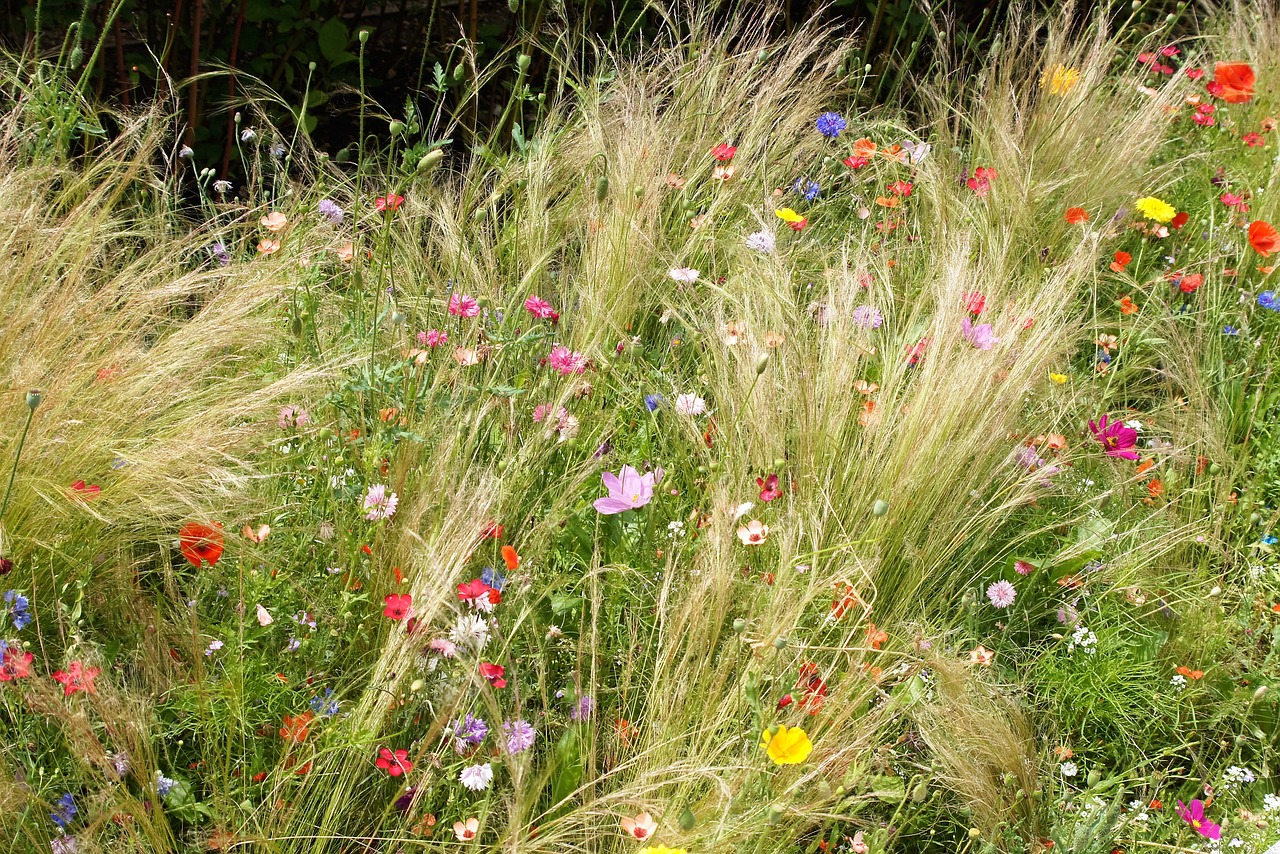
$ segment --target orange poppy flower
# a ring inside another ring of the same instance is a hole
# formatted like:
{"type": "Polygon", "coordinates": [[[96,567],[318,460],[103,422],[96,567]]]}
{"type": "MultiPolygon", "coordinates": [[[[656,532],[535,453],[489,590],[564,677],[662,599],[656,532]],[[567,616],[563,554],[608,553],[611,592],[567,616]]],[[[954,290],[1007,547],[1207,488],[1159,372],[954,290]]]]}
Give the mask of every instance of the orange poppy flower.
{"type": "Polygon", "coordinates": [[[1280,250],[1280,234],[1270,223],[1260,220],[1256,220],[1249,225],[1248,232],[1248,239],[1251,246],[1264,257],[1269,257],[1271,253],[1280,250]]]}
{"type": "Polygon", "coordinates": [[[1139,463],[1136,468],[1136,472],[1139,476],[1154,467],[1154,460],[1150,459],[1146,459],[1139,463]]]}
{"type": "Polygon", "coordinates": [[[864,138],[854,141],[854,156],[861,158],[868,158],[874,154],[877,149],[877,145],[869,139],[864,138]]]}
{"type": "Polygon", "coordinates": [[[1245,103],[1251,100],[1254,94],[1255,73],[1248,63],[1224,63],[1220,62],[1215,65],[1214,82],[1222,87],[1221,99],[1229,103],[1245,103]]]}
{"type": "Polygon", "coordinates": [[[198,568],[204,563],[214,566],[223,554],[224,540],[219,524],[210,525],[202,523],[188,523],[179,530],[179,544],[181,555],[198,568]]]}
{"type": "Polygon", "coordinates": [[[1137,305],[1134,303],[1129,295],[1125,295],[1119,300],[1121,313],[1127,315],[1136,313],[1139,309],[1137,305]]]}
{"type": "Polygon", "coordinates": [[[1149,495],[1153,498],[1159,497],[1163,492],[1164,487],[1162,481],[1158,478],[1153,478],[1147,485],[1149,495]]]}
{"type": "Polygon", "coordinates": [[[1083,207],[1071,207],[1066,210],[1065,218],[1068,223],[1075,224],[1083,224],[1089,220],[1089,214],[1083,207]]]}
{"type": "Polygon", "coordinates": [[[866,630],[867,638],[872,649],[879,650],[888,639],[887,633],[878,629],[874,623],[868,623],[866,630]]]}
{"type": "Polygon", "coordinates": [[[1123,272],[1126,266],[1132,261],[1132,257],[1129,253],[1122,251],[1117,251],[1114,255],[1114,259],[1109,266],[1112,271],[1117,272],[1123,272]]]}
{"type": "Polygon", "coordinates": [[[1202,678],[1204,674],[1203,671],[1197,670],[1193,670],[1186,666],[1179,666],[1176,671],[1178,674],[1193,680],[1198,680],[1202,678]]]}
{"type": "Polygon", "coordinates": [[[520,563],[520,559],[515,548],[510,545],[504,545],[501,550],[504,561],[508,571],[513,571],[517,569],[520,563]]]}
{"type": "Polygon", "coordinates": [[[315,716],[313,712],[309,711],[299,716],[284,716],[283,725],[280,731],[280,735],[283,740],[293,743],[301,743],[305,741],[309,733],[309,726],[315,716]]]}

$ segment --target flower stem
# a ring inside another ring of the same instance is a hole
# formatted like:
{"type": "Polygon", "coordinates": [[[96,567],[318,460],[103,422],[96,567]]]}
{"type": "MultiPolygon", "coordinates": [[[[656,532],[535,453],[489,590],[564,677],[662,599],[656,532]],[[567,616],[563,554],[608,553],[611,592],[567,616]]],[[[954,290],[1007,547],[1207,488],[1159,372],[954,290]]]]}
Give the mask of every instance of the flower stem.
{"type": "Polygon", "coordinates": [[[28,415],[18,445],[14,461],[12,465],[8,482],[3,502],[0,506],[0,521],[3,521],[4,516],[8,506],[17,468],[28,431],[34,415],[34,408],[28,407],[28,415]]]}

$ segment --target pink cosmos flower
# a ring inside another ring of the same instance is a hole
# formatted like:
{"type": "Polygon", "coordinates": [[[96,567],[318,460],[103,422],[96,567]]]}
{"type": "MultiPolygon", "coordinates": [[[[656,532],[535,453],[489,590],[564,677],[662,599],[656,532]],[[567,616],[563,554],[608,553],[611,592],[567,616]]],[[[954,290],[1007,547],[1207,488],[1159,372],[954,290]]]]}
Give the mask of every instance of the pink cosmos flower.
{"type": "Polygon", "coordinates": [[[581,374],[585,372],[587,360],[583,355],[563,345],[557,344],[552,349],[546,360],[548,365],[563,375],[581,374]]]}
{"type": "Polygon", "coordinates": [[[451,296],[449,301],[448,310],[449,314],[460,317],[476,317],[480,313],[480,309],[477,300],[469,294],[460,294],[455,292],[451,296]]]}
{"type": "Polygon", "coordinates": [[[555,311],[549,303],[535,295],[531,295],[524,303],[524,308],[536,318],[549,320],[554,323],[557,322],[560,316],[559,312],[555,311]]]}
{"type": "Polygon", "coordinates": [[[652,500],[654,487],[661,482],[664,472],[659,468],[642,476],[631,466],[624,465],[618,475],[608,472],[602,473],[602,480],[609,492],[608,496],[596,500],[593,505],[597,511],[603,515],[610,515],[645,506],[652,500]]]}
{"type": "Polygon", "coordinates": [[[970,318],[966,316],[961,323],[963,336],[974,348],[985,351],[990,350],[1001,340],[994,335],[992,325],[987,323],[976,325],[972,324],[970,318]]]}
{"type": "Polygon", "coordinates": [[[1201,835],[1207,838],[1216,840],[1221,838],[1221,826],[1205,818],[1204,811],[1204,803],[1199,799],[1194,799],[1188,804],[1184,804],[1180,799],[1177,803],[1179,816],[1201,835]]]}
{"type": "Polygon", "coordinates": [[[1095,423],[1092,419],[1089,423],[1090,430],[1098,441],[1102,444],[1105,452],[1109,456],[1137,461],[1140,455],[1134,450],[1137,440],[1137,431],[1125,426],[1121,421],[1109,421],[1109,415],[1104,415],[1095,423]]]}

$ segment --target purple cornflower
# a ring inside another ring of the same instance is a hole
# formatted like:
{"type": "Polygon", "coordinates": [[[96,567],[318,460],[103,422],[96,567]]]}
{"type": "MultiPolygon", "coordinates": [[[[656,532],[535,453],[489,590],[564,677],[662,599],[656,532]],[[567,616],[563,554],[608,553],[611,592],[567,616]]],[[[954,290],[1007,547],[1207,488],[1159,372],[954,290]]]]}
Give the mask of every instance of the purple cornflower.
{"type": "Polygon", "coordinates": [[[855,308],[851,314],[851,319],[854,324],[863,328],[876,329],[880,328],[883,322],[883,316],[878,308],[868,305],[863,305],[855,308]]]}
{"type": "Polygon", "coordinates": [[[536,731],[529,723],[523,720],[503,722],[502,727],[506,740],[506,749],[509,754],[517,754],[529,749],[533,746],[536,736],[536,731]]]}
{"type": "Polygon", "coordinates": [[[330,199],[322,199],[318,205],[318,212],[331,224],[335,226],[340,225],[343,221],[345,214],[342,208],[330,199]]]}
{"type": "Polygon", "coordinates": [[[575,703],[570,715],[571,719],[576,722],[584,722],[590,719],[594,708],[594,703],[590,696],[584,694],[575,703]]]}
{"type": "Polygon", "coordinates": [[[833,139],[837,137],[847,126],[846,120],[839,114],[835,112],[826,112],[818,117],[815,124],[818,131],[825,137],[833,139]]]}
{"type": "Polygon", "coordinates": [[[209,248],[210,255],[217,260],[220,266],[228,266],[231,260],[225,244],[219,241],[212,244],[209,248]]]}
{"type": "Polygon", "coordinates": [[[1008,580],[999,580],[988,587],[986,593],[989,600],[996,609],[1005,609],[1012,605],[1016,596],[1016,589],[1008,580]]]}
{"type": "Polygon", "coordinates": [[[465,753],[468,749],[477,747],[483,742],[489,731],[487,724],[484,720],[467,713],[464,718],[455,722],[453,727],[455,742],[455,751],[460,754],[465,753]]]}

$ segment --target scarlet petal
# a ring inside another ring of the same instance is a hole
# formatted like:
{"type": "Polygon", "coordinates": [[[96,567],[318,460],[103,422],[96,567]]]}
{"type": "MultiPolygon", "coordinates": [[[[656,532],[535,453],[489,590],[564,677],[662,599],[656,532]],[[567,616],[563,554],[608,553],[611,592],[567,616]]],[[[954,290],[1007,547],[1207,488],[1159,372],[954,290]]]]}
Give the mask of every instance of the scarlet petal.
{"type": "Polygon", "coordinates": [[[1248,239],[1251,246],[1264,257],[1269,257],[1271,253],[1280,249],[1280,233],[1268,222],[1258,220],[1251,223],[1248,230],[1248,239]]]}

